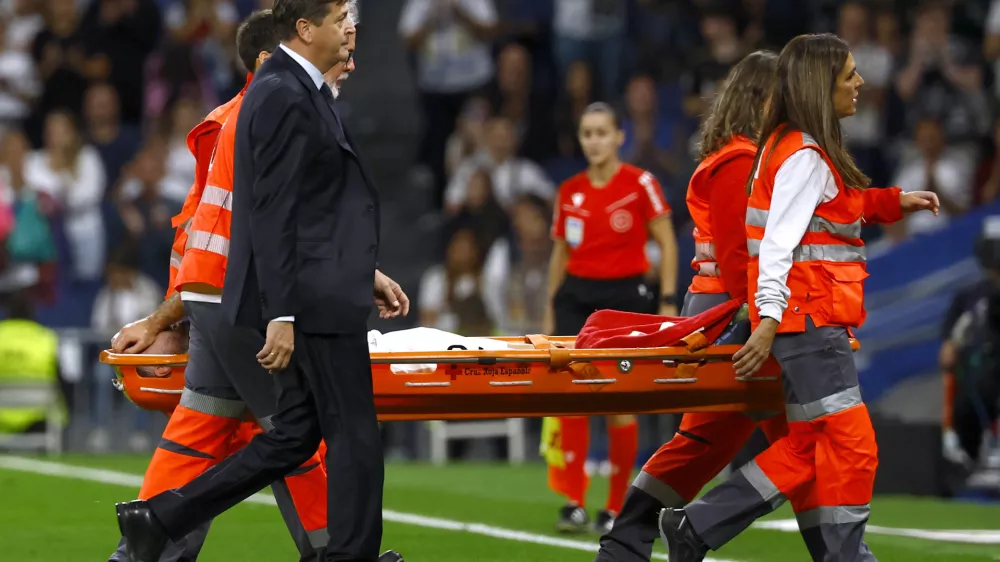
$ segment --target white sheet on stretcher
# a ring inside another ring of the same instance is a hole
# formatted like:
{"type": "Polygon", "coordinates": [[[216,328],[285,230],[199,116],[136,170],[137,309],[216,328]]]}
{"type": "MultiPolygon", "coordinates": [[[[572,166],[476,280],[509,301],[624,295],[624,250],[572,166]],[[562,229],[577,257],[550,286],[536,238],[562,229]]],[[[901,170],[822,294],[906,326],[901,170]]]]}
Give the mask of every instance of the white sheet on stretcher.
{"type": "MultiPolygon", "coordinates": [[[[502,341],[486,338],[466,337],[436,329],[422,327],[385,333],[374,330],[368,332],[368,340],[369,352],[429,352],[446,351],[455,346],[460,346],[466,350],[501,350],[508,349],[508,345],[502,341]]],[[[428,373],[433,372],[438,368],[436,364],[394,364],[389,366],[393,373],[428,373]]]]}

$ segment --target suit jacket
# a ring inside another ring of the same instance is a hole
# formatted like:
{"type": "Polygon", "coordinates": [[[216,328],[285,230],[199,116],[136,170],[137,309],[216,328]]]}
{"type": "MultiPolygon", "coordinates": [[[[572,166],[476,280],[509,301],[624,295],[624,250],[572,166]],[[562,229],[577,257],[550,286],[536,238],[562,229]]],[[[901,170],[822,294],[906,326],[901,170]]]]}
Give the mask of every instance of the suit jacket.
{"type": "Polygon", "coordinates": [[[282,49],[278,49],[259,69],[247,90],[238,118],[235,140],[231,243],[223,294],[223,309],[231,323],[261,328],[276,317],[295,316],[296,327],[305,333],[329,334],[364,331],[373,306],[373,287],[379,240],[379,196],[346,129],[341,127],[334,105],[320,92],[304,69],[282,49]]]}

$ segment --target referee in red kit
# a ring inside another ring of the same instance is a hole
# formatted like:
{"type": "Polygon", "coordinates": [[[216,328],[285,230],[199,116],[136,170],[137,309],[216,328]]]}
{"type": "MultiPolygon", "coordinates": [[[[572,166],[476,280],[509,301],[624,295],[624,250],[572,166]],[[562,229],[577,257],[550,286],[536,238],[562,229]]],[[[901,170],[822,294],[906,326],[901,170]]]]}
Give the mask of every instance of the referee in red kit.
{"type": "MultiPolygon", "coordinates": [[[[676,316],[677,252],[669,205],[665,202],[657,180],[649,172],[621,162],[618,153],[626,138],[612,107],[600,102],[590,105],[582,114],[578,136],[589,167],[561,184],[554,212],[553,233],[555,243],[551,258],[548,285],[549,304],[545,324],[546,334],[577,335],[591,313],[604,308],[632,312],[651,312],[654,297],[645,284],[645,276],[650,266],[644,249],[651,235],[660,248],[660,314],[676,316]]],[[[584,504],[589,480],[584,468],[589,446],[589,419],[585,417],[548,418],[543,447],[549,463],[549,486],[567,499],[555,528],[563,532],[585,532],[590,523],[584,504]]],[[[607,505],[595,517],[594,530],[601,533],[610,530],[630,484],[631,472],[638,450],[638,430],[635,415],[607,416],[611,473],[607,505]]]]}

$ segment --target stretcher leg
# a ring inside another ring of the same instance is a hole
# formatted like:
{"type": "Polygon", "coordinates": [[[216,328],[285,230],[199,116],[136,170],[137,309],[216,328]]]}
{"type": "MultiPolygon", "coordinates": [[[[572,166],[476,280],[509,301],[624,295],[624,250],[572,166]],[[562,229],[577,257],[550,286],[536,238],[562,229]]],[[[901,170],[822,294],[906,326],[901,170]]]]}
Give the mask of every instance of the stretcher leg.
{"type": "Polygon", "coordinates": [[[728,480],[688,506],[685,510],[694,529],[709,548],[717,549],[748,527],[754,520],[774,510],[788,499],[796,499],[800,530],[814,560],[850,562],[876,560],[862,539],[868,517],[877,463],[877,447],[867,408],[862,403],[849,342],[845,330],[836,328],[816,328],[809,323],[806,333],[777,337],[773,351],[783,369],[789,433],[737,472],[728,480]]]}

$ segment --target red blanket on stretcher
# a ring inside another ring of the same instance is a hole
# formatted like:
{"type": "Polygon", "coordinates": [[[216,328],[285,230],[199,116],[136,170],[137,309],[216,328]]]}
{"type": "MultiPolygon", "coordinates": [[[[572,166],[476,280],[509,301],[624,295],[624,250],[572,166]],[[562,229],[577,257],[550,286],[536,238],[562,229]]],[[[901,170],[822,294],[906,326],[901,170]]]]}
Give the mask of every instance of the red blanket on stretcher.
{"type": "Polygon", "coordinates": [[[577,337],[575,347],[579,349],[622,348],[645,348],[666,347],[680,345],[684,337],[701,330],[708,342],[713,342],[721,336],[742,305],[737,301],[731,300],[692,317],[673,317],[608,310],[600,310],[592,314],[577,337]]]}

